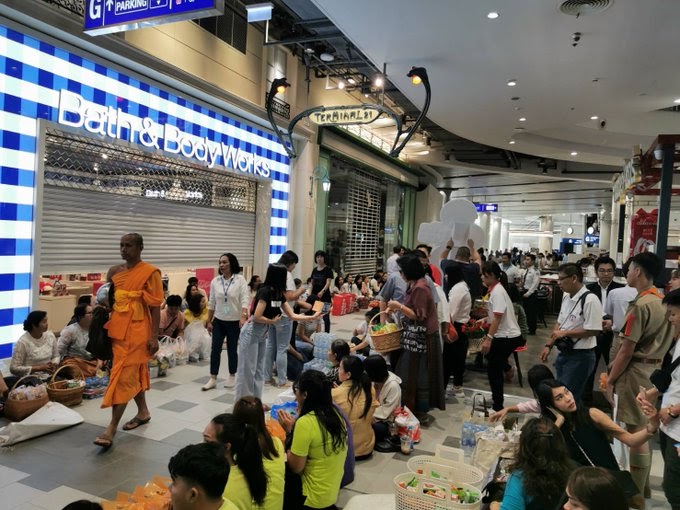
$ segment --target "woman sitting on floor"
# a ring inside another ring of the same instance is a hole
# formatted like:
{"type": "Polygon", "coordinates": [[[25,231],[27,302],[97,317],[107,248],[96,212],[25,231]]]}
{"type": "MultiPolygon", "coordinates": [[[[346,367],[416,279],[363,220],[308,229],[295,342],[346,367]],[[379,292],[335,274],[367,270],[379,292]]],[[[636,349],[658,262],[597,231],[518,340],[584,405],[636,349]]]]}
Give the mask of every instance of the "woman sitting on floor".
{"type": "MultiPolygon", "coordinates": [[[[15,344],[10,365],[10,372],[17,377],[21,377],[31,374],[35,374],[42,378],[47,378],[47,375],[53,373],[58,366],[60,359],[56,337],[48,328],[47,312],[36,310],[29,313],[23,324],[24,333],[15,344]]],[[[14,384],[8,381],[8,385],[14,384]]]]}
{"type": "Polygon", "coordinates": [[[333,401],[345,414],[349,418],[354,440],[355,460],[362,460],[371,456],[375,442],[375,436],[372,426],[373,416],[378,403],[375,399],[375,391],[372,386],[369,376],[365,372],[361,359],[356,356],[346,356],[340,362],[338,376],[341,384],[332,390],[333,401]]]}
{"type": "Polygon", "coordinates": [[[74,314],[75,322],[67,326],[62,330],[57,344],[62,365],[76,365],[82,372],[84,377],[93,377],[96,373],[99,363],[86,349],[89,339],[89,328],[92,321],[92,316],[93,310],[92,306],[85,304],[78,304],[74,310],[74,314]]]}

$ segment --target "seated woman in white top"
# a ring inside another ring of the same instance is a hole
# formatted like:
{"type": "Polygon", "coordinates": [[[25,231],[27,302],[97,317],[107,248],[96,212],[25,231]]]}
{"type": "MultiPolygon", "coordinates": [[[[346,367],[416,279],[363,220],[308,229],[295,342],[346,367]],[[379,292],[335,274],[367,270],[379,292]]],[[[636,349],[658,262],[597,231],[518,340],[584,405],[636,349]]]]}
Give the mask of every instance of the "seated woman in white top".
{"type": "Polygon", "coordinates": [[[38,373],[42,375],[51,374],[57,367],[60,360],[56,337],[48,328],[47,313],[43,311],[37,310],[29,313],[23,324],[24,333],[15,344],[10,366],[10,370],[13,375],[20,377],[34,373],[38,373]]]}
{"type": "Polygon", "coordinates": [[[67,365],[76,365],[82,370],[84,377],[91,377],[95,375],[98,364],[96,359],[88,352],[86,348],[89,340],[89,328],[92,321],[92,307],[86,304],[80,304],[74,308],[74,317],[77,321],[67,326],[62,330],[57,344],[59,355],[61,359],[61,363],[67,365]]]}

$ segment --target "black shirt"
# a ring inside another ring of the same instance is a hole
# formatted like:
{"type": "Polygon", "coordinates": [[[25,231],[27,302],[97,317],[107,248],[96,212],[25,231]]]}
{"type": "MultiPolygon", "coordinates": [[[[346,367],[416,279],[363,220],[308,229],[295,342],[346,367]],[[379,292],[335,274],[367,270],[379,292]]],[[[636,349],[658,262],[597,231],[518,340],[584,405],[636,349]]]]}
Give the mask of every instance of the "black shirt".
{"type": "Polygon", "coordinates": [[[268,286],[262,285],[258,290],[254,299],[252,312],[253,316],[256,307],[260,300],[264,301],[266,304],[263,314],[264,317],[268,319],[273,319],[282,313],[281,307],[284,300],[283,293],[276,292],[275,290],[268,286]]]}
{"type": "MultiPolygon", "coordinates": [[[[332,269],[326,265],[324,268],[320,270],[316,267],[312,270],[311,277],[312,288],[311,292],[313,295],[318,297],[318,293],[323,289],[328,279],[333,280],[334,275],[332,269]]],[[[320,299],[324,302],[331,302],[330,285],[329,288],[325,291],[320,299]]]]}
{"type": "MultiPolygon", "coordinates": [[[[445,259],[440,262],[441,269],[444,274],[446,273],[446,267],[456,265],[460,266],[462,270],[464,279],[469,288],[472,300],[477,299],[483,296],[480,267],[477,263],[473,262],[466,263],[454,260],[445,259]]],[[[443,288],[447,296],[451,287],[448,284],[443,288]]]]}

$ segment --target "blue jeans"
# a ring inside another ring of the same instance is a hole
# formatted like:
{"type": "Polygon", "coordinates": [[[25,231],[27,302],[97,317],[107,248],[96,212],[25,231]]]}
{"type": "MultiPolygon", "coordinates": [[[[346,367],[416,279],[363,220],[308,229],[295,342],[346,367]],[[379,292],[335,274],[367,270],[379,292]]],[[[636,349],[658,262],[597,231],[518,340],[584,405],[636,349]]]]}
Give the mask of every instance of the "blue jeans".
{"type": "Polygon", "coordinates": [[[296,350],[302,354],[306,358],[309,360],[313,358],[314,345],[305,341],[296,338],[295,342],[295,346],[296,350]]]}
{"type": "Polygon", "coordinates": [[[565,384],[572,394],[577,404],[581,404],[582,398],[589,376],[594,369],[595,365],[595,349],[575,349],[568,353],[559,353],[555,361],[556,379],[565,384]]]}
{"type": "Polygon", "coordinates": [[[238,361],[237,346],[240,332],[239,321],[224,321],[214,318],[212,324],[213,328],[212,333],[212,342],[210,362],[210,375],[217,376],[219,372],[222,348],[226,336],[227,342],[228,366],[230,375],[236,374],[238,365],[238,361]]]}
{"type": "Polygon", "coordinates": [[[241,330],[238,345],[238,351],[241,364],[237,373],[235,389],[235,401],[246,396],[254,396],[261,399],[263,390],[265,361],[265,351],[267,340],[267,334],[269,329],[269,325],[253,322],[248,322],[241,330]]]}
{"type": "Polygon", "coordinates": [[[270,381],[273,377],[273,363],[276,362],[277,372],[277,384],[281,385],[287,383],[287,351],[292,333],[293,321],[285,315],[282,315],[280,320],[274,326],[270,327],[266,347],[266,353],[264,375],[264,381],[270,381]]]}

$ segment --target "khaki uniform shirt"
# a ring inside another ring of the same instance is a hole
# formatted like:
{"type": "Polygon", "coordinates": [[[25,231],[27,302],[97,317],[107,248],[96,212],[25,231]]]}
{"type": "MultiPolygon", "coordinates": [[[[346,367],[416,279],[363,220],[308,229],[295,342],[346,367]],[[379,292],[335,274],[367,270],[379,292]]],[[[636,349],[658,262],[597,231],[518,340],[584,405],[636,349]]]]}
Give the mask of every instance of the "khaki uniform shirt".
{"type": "Polygon", "coordinates": [[[662,303],[662,297],[654,287],[639,294],[628,306],[623,327],[618,337],[636,343],[633,358],[645,358],[651,360],[662,360],[669,349],[673,338],[673,328],[667,319],[666,308],[662,303]]]}

